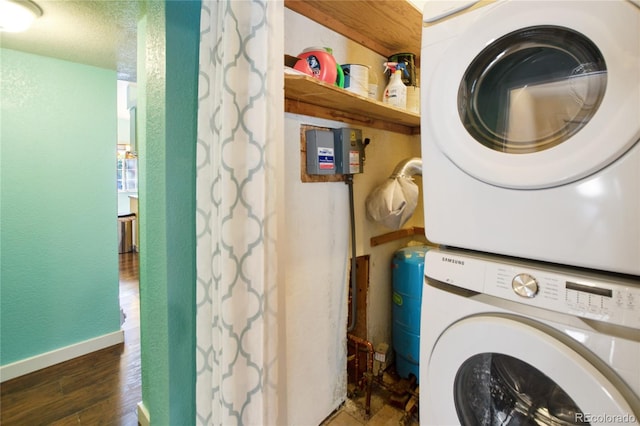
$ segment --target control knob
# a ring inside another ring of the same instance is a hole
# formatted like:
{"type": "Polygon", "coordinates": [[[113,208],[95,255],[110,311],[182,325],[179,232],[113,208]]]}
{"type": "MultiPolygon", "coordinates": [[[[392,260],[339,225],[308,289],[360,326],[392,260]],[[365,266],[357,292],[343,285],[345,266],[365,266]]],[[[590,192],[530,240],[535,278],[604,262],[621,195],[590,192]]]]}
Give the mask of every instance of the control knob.
{"type": "Polygon", "coordinates": [[[535,297],[539,289],[538,284],[535,278],[529,274],[525,273],[522,273],[515,276],[512,281],[512,287],[515,293],[522,297],[529,298],[535,297]]]}

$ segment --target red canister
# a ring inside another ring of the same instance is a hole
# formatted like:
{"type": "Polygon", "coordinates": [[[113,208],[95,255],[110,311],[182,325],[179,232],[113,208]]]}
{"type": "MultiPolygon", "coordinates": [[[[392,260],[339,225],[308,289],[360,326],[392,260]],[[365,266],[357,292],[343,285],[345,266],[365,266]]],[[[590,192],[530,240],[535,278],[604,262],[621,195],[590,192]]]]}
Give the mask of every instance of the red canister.
{"type": "Polygon", "coordinates": [[[296,56],[301,59],[295,64],[294,69],[304,72],[308,74],[310,69],[312,76],[333,85],[336,81],[337,75],[337,64],[335,59],[332,54],[321,48],[315,48],[311,50],[307,49],[302,53],[296,56]]]}

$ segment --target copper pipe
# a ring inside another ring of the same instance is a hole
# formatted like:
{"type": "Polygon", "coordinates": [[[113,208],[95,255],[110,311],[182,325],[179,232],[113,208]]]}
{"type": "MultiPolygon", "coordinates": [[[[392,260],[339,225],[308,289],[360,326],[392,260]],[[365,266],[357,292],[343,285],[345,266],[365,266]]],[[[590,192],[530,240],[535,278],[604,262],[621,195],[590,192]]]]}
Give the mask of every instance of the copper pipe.
{"type": "Polygon", "coordinates": [[[374,350],[371,342],[348,333],[347,338],[355,344],[355,365],[356,383],[358,380],[357,376],[359,369],[359,346],[364,346],[367,351],[367,372],[364,374],[366,382],[366,394],[365,411],[366,415],[370,415],[371,401],[371,396],[373,380],[373,360],[374,350]]]}
{"type": "Polygon", "coordinates": [[[365,346],[369,355],[367,357],[368,363],[367,370],[371,372],[373,371],[373,359],[374,349],[372,343],[366,340],[351,334],[347,334],[348,339],[353,341],[357,345],[361,345],[365,346]]]}

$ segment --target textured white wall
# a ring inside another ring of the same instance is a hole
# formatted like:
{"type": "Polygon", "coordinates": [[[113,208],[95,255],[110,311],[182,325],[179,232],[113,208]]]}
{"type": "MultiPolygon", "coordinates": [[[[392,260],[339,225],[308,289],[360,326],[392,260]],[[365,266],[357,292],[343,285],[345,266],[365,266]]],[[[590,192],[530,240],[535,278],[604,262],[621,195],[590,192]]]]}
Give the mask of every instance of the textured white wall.
{"type": "Polygon", "coordinates": [[[299,136],[301,124],[313,124],[326,126],[330,123],[299,116],[288,115],[285,122],[286,148],[285,156],[287,160],[285,190],[287,236],[286,269],[285,273],[286,287],[287,390],[288,424],[305,425],[318,424],[345,400],[346,394],[346,353],[347,285],[349,241],[348,235],[349,219],[348,187],[342,182],[326,183],[301,183],[300,176],[299,136]]]}

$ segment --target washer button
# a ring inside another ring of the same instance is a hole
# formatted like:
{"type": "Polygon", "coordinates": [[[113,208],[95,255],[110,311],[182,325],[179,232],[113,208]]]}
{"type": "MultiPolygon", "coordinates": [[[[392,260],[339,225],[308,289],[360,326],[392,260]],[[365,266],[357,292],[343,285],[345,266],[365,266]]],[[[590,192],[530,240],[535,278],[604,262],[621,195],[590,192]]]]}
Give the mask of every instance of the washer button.
{"type": "Polygon", "coordinates": [[[536,296],[539,289],[537,281],[534,277],[526,273],[522,273],[515,276],[512,281],[512,288],[516,294],[522,297],[528,298],[532,298],[536,296]]]}

